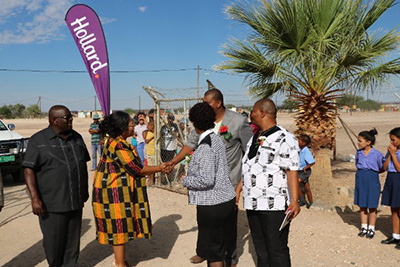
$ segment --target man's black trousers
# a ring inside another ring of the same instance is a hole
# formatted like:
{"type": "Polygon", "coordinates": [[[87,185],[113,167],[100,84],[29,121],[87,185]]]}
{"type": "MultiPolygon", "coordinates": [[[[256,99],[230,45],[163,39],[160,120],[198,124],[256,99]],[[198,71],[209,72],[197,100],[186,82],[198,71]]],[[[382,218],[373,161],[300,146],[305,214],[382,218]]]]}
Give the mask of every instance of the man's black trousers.
{"type": "Polygon", "coordinates": [[[291,266],[289,250],[287,243],[288,243],[289,224],[279,232],[279,228],[285,216],[285,211],[257,211],[247,210],[247,215],[250,229],[253,241],[257,256],[257,267],[287,267],[291,266]]]}
{"type": "Polygon", "coordinates": [[[54,267],[64,266],[63,267],[75,266],[79,256],[80,244],[81,223],[82,219],[82,209],[73,211],[56,213],[50,212],[43,216],[39,216],[40,227],[43,234],[43,245],[49,266],[54,267]]]}

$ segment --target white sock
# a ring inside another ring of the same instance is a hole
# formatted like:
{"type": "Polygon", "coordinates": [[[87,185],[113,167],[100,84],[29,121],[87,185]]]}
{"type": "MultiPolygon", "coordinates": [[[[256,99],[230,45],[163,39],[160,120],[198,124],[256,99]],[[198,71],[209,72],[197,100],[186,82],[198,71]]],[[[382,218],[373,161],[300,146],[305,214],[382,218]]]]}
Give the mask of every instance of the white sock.
{"type": "Polygon", "coordinates": [[[400,234],[396,234],[394,233],[392,234],[393,238],[394,238],[398,240],[400,240],[400,234]]]}
{"type": "Polygon", "coordinates": [[[368,229],[368,224],[361,224],[361,228],[368,229]]]}
{"type": "Polygon", "coordinates": [[[369,225],[369,228],[367,228],[373,231],[375,231],[375,225],[369,225]]]}

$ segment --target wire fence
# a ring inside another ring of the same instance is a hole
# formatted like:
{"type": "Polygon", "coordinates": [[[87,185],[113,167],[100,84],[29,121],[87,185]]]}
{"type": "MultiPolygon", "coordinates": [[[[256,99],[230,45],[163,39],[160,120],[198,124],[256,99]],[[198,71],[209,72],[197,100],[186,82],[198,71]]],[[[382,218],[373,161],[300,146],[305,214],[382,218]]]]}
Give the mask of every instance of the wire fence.
{"type": "MultiPolygon", "coordinates": [[[[144,90],[150,95],[154,102],[154,124],[155,128],[154,132],[155,140],[155,151],[154,160],[155,165],[170,161],[176,156],[186,143],[187,139],[193,128],[188,118],[188,114],[191,107],[202,100],[202,98],[195,97],[177,98],[168,98],[162,93],[151,87],[143,87],[144,90]]],[[[186,175],[189,156],[186,157],[186,158],[177,164],[170,174],[159,174],[155,176],[155,185],[164,188],[181,193],[187,193],[186,189],[181,186],[180,180],[183,175],[186,175]]]]}

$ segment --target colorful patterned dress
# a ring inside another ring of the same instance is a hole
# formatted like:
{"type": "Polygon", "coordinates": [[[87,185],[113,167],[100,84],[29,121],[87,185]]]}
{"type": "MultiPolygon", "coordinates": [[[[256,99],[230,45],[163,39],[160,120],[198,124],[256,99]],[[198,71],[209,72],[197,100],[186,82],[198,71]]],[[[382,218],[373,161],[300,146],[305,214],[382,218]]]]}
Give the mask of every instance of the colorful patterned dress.
{"type": "Polygon", "coordinates": [[[96,237],[99,243],[117,245],[126,243],[131,240],[138,238],[151,239],[151,220],[146,187],[146,178],[139,176],[142,166],[140,159],[134,150],[132,145],[128,144],[125,140],[113,140],[106,144],[94,176],[92,201],[96,227],[96,237]]]}

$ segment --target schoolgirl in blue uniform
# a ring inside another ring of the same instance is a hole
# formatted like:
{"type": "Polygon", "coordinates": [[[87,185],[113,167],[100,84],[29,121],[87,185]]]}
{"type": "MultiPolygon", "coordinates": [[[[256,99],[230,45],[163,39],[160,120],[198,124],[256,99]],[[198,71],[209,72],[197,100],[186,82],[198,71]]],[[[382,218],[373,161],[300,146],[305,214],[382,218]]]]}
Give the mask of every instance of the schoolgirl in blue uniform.
{"type": "Polygon", "coordinates": [[[375,227],[377,215],[377,209],[379,202],[381,187],[379,180],[379,173],[382,169],[383,158],[383,154],[374,148],[376,131],[374,128],[373,130],[360,132],[358,136],[358,145],[359,149],[356,154],[356,161],[355,161],[357,169],[355,183],[354,204],[360,206],[361,228],[358,236],[362,237],[373,238],[375,234],[375,227]]]}
{"type": "Polygon", "coordinates": [[[392,236],[386,239],[381,241],[382,244],[396,244],[395,248],[400,250],[400,127],[398,127],[393,129],[389,132],[390,142],[383,166],[384,169],[387,170],[387,177],[385,182],[384,189],[382,195],[382,200],[381,204],[386,205],[391,207],[392,219],[392,224],[393,232],[392,236]]]}

